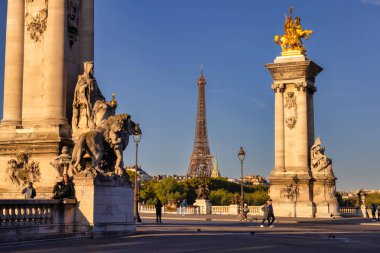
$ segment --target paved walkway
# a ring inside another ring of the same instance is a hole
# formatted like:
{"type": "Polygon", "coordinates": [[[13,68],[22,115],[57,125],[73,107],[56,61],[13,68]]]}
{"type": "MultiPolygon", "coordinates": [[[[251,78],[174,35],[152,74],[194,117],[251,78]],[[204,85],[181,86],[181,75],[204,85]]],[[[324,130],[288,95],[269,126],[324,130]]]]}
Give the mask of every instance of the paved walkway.
{"type": "MultiPolygon", "coordinates": [[[[326,219],[318,218],[298,218],[280,217],[276,219],[275,223],[330,223],[346,223],[355,224],[364,223],[368,222],[371,223],[371,219],[359,217],[337,218],[326,219]]],[[[211,221],[234,222],[239,222],[239,217],[236,215],[218,215],[214,214],[210,215],[196,215],[192,214],[183,216],[174,214],[163,214],[162,217],[163,220],[178,221],[211,221]]],[[[155,214],[151,213],[143,213],[140,215],[143,223],[148,222],[154,221],[156,218],[155,214]]],[[[262,216],[250,216],[249,214],[248,219],[252,222],[262,222],[262,216]]],[[[380,222],[373,222],[373,224],[380,224],[380,222]]]]}
{"type": "Polygon", "coordinates": [[[321,252],[325,253],[332,252],[342,252],[349,253],[353,252],[380,253],[380,226],[359,225],[364,221],[356,218],[327,220],[297,219],[280,219],[274,228],[260,228],[256,222],[244,222],[230,221],[227,216],[219,217],[222,221],[211,220],[205,216],[201,218],[189,216],[181,217],[163,216],[163,224],[156,224],[153,215],[144,215],[142,224],[138,225],[137,233],[130,236],[100,239],[70,239],[50,241],[16,243],[12,244],[0,244],[0,252],[46,253],[57,252],[61,253],[92,252],[136,252],[140,253],[147,252],[230,252],[274,252],[278,253],[285,252],[321,252]]]}

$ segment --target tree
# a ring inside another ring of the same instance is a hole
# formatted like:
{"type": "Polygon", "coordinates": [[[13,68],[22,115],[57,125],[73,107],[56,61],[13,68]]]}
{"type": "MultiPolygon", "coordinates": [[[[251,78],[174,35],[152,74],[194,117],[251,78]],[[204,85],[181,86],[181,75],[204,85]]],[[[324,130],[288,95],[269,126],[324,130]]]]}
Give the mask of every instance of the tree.
{"type": "Polygon", "coordinates": [[[380,193],[369,193],[366,197],[365,204],[368,209],[371,205],[371,204],[375,204],[377,206],[379,203],[380,205],[380,193]]]}

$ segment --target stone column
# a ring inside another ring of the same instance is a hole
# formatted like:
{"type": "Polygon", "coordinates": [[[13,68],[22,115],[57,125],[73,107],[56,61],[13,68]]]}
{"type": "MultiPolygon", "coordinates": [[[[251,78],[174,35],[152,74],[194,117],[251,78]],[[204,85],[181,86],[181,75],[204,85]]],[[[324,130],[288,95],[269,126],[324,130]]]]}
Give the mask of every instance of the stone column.
{"type": "Polygon", "coordinates": [[[314,105],[313,98],[315,91],[316,93],[316,88],[315,86],[311,86],[308,90],[308,127],[309,131],[308,136],[308,151],[314,143],[315,136],[314,135],[314,105]]]}
{"type": "Polygon", "coordinates": [[[60,124],[67,123],[66,114],[66,98],[65,58],[64,60],[65,52],[65,31],[66,23],[65,12],[66,8],[65,4],[66,0],[55,0],[49,2],[48,12],[47,31],[46,41],[47,47],[45,66],[46,79],[43,97],[43,120],[49,124],[60,124]]]}
{"type": "Polygon", "coordinates": [[[284,107],[283,98],[284,84],[275,84],[271,86],[275,93],[275,131],[274,135],[275,139],[275,146],[274,169],[275,172],[285,172],[284,141],[284,107]]]}
{"type": "Polygon", "coordinates": [[[296,84],[298,92],[297,101],[298,99],[298,122],[299,126],[297,148],[298,159],[297,160],[297,166],[305,172],[309,172],[309,166],[308,161],[309,163],[308,136],[308,116],[307,93],[307,84],[308,83],[305,82],[296,84]]]}
{"type": "Polygon", "coordinates": [[[85,1],[81,1],[81,9],[80,14],[81,12],[80,22],[79,26],[80,26],[79,32],[80,36],[80,44],[79,67],[79,72],[83,74],[83,62],[88,61],[93,61],[94,57],[94,0],[87,0],[85,1]]]}
{"type": "Polygon", "coordinates": [[[22,97],[23,75],[24,47],[24,27],[25,5],[25,1],[15,0],[8,0],[7,21],[6,44],[5,61],[4,84],[4,95],[3,116],[2,125],[21,125],[22,117],[22,97]]]}

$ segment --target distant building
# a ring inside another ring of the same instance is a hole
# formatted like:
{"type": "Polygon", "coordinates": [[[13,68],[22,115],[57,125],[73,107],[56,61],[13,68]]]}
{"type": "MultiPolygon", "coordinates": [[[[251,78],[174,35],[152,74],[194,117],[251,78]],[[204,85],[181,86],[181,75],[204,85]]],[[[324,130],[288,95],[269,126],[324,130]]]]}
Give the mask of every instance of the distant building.
{"type": "Polygon", "coordinates": [[[246,183],[252,183],[252,185],[258,185],[269,186],[268,181],[263,177],[259,175],[246,175],[244,179],[242,180],[246,183]]]}
{"type": "Polygon", "coordinates": [[[178,182],[183,181],[187,179],[186,176],[182,175],[154,175],[156,176],[152,176],[151,179],[152,180],[160,181],[166,178],[172,178],[176,180],[178,182]]]}
{"type": "MultiPolygon", "coordinates": [[[[148,173],[141,169],[141,165],[139,165],[138,168],[137,173],[138,171],[139,177],[140,177],[142,181],[148,181],[152,178],[151,177],[148,173]]],[[[136,170],[136,166],[127,166],[124,168],[128,171],[130,171],[135,172],[136,170]]]]}
{"type": "Polygon", "coordinates": [[[214,161],[214,167],[212,171],[211,176],[212,178],[216,178],[221,177],[220,170],[219,172],[218,163],[217,156],[216,154],[214,161]]]}

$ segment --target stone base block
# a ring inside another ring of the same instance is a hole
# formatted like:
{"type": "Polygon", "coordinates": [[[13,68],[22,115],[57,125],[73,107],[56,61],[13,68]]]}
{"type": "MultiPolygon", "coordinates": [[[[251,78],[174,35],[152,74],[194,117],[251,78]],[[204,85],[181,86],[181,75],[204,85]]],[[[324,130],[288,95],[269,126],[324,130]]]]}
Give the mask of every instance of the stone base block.
{"type": "Polygon", "coordinates": [[[134,222],[133,207],[133,190],[128,183],[117,180],[113,178],[101,177],[99,175],[94,178],[90,177],[75,177],[74,181],[78,205],[77,209],[75,211],[75,230],[79,232],[87,232],[91,233],[93,237],[99,238],[108,235],[117,235],[128,234],[135,231],[136,227],[134,222]]]}
{"type": "Polygon", "coordinates": [[[199,206],[200,208],[200,214],[211,214],[212,206],[210,201],[209,200],[201,199],[196,199],[195,203],[194,204],[195,206],[199,206]]]}
{"type": "Polygon", "coordinates": [[[316,212],[315,217],[318,218],[326,218],[341,217],[341,216],[339,212],[339,208],[338,203],[323,202],[321,203],[316,203],[316,212]]]}
{"type": "Polygon", "coordinates": [[[32,181],[36,190],[37,194],[36,198],[50,199],[52,196],[52,191],[55,184],[55,179],[60,173],[49,163],[58,156],[63,146],[67,146],[70,148],[73,144],[70,138],[71,130],[67,124],[61,125],[43,125],[29,128],[23,127],[13,127],[0,126],[0,169],[0,179],[0,199],[21,199],[25,197],[21,193],[22,189],[28,185],[28,179],[32,181]],[[12,175],[11,159],[16,161],[18,170],[12,175]],[[33,171],[25,172],[28,165],[34,167],[33,171]],[[28,157],[27,161],[22,159],[21,153],[28,157]],[[14,176],[18,180],[12,179],[14,176]]]}
{"type": "Polygon", "coordinates": [[[315,211],[315,207],[312,202],[279,202],[273,201],[273,203],[274,213],[276,217],[296,217],[309,218],[313,218],[314,216],[315,211]]]}

